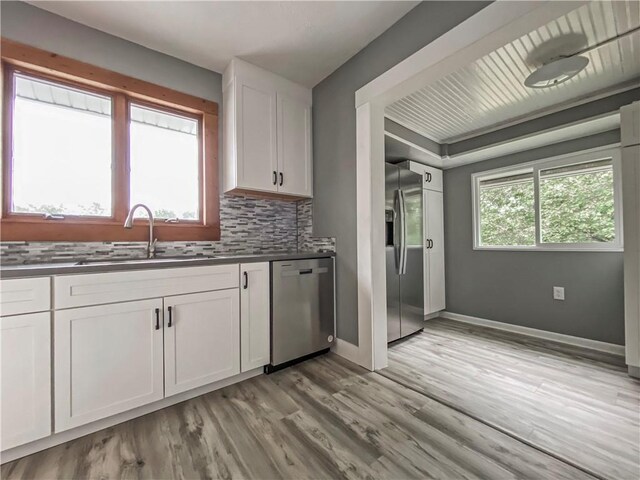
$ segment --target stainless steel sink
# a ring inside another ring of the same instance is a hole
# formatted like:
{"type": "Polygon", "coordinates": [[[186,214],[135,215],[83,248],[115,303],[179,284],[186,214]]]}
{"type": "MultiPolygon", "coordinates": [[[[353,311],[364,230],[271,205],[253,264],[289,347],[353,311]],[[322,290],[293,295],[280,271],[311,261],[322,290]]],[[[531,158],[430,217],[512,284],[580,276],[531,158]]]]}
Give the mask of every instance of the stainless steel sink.
{"type": "Polygon", "coordinates": [[[75,263],[76,266],[91,265],[105,265],[128,264],[139,264],[162,263],[176,263],[212,259],[217,257],[214,256],[187,256],[165,257],[131,259],[92,260],[82,260],[75,263]]]}

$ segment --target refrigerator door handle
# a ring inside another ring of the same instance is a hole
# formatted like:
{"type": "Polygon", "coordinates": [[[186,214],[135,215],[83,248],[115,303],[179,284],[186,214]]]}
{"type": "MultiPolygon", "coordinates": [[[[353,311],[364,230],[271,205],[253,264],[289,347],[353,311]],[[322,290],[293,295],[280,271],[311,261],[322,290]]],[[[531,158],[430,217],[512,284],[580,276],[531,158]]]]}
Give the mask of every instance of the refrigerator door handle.
{"type": "Polygon", "coordinates": [[[401,211],[400,202],[400,190],[395,190],[394,194],[393,211],[393,244],[395,265],[397,274],[400,274],[401,264],[401,235],[400,231],[401,215],[399,212],[401,211]]]}
{"type": "Polygon", "coordinates": [[[400,257],[399,274],[403,275],[406,274],[407,252],[406,238],[407,234],[406,217],[406,206],[404,194],[403,190],[399,190],[400,210],[400,257]]]}

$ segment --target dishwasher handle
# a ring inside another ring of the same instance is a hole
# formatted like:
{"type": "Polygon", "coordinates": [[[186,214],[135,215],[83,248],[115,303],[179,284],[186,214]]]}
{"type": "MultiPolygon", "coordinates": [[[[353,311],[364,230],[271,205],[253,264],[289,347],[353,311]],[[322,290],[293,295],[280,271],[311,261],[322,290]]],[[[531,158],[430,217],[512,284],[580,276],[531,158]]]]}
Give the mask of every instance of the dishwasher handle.
{"type": "Polygon", "coordinates": [[[318,274],[329,273],[329,269],[326,267],[318,267],[316,268],[306,268],[294,270],[285,270],[281,272],[281,276],[284,277],[304,275],[314,274],[318,274]]]}

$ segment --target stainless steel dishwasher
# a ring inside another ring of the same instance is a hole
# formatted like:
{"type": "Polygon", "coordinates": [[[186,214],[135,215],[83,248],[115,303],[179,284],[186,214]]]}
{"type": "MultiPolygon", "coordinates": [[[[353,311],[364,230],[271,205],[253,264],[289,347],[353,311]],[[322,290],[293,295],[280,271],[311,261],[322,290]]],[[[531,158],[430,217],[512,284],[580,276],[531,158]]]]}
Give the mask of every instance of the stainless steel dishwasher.
{"type": "Polygon", "coordinates": [[[274,371],[328,350],[334,341],[335,329],[334,258],[318,258],[290,261],[271,261],[271,364],[264,368],[267,373],[274,371]]]}

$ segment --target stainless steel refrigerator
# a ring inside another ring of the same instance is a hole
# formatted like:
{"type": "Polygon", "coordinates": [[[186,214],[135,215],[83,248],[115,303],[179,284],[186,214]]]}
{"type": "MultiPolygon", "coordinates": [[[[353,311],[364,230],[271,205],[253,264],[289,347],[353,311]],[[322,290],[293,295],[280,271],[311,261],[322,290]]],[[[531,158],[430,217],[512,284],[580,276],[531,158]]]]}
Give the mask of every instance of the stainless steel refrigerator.
{"type": "Polygon", "coordinates": [[[386,167],[385,212],[386,234],[386,267],[388,343],[421,330],[424,322],[423,231],[423,208],[422,176],[409,170],[387,163],[386,167]]]}

